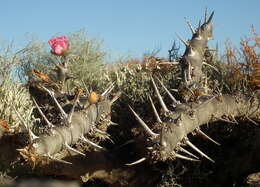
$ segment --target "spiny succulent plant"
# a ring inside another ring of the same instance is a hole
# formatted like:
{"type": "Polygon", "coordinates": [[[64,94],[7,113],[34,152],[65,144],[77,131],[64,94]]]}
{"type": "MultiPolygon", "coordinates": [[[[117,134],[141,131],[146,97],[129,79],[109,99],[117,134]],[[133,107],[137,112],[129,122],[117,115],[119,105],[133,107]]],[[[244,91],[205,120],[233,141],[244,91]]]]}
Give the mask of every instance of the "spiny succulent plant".
{"type": "MultiPolygon", "coordinates": [[[[47,75],[37,70],[33,69],[31,70],[32,74],[28,83],[29,91],[35,106],[36,110],[34,113],[41,119],[41,123],[35,125],[42,125],[38,127],[38,136],[34,135],[30,128],[27,128],[30,135],[30,143],[24,148],[19,150],[22,156],[34,166],[40,162],[43,163],[48,162],[48,160],[52,160],[64,163],[70,163],[55,157],[56,154],[65,149],[81,155],[85,156],[84,149],[90,146],[103,151],[106,149],[98,145],[99,141],[109,138],[108,134],[106,131],[108,126],[112,123],[110,120],[111,106],[118,97],[116,94],[112,99],[109,99],[109,94],[114,87],[112,83],[103,93],[99,95],[94,92],[87,94],[82,89],[76,88],[74,89],[74,93],[65,91],[64,86],[70,75],[68,71],[64,70],[68,67],[69,61],[66,54],[65,56],[61,56],[61,63],[54,63],[56,75],[56,79],[54,80],[47,75]],[[83,146],[83,151],[71,147],[80,142],[83,142],[89,146],[83,146]],[[88,139],[90,138],[95,139],[96,143],[88,139]],[[87,138],[84,136],[90,136],[87,138]]],[[[20,117],[21,122],[26,125],[26,122],[20,117]]]]}
{"type": "Polygon", "coordinates": [[[204,93],[203,80],[205,76],[202,67],[205,62],[205,53],[207,49],[207,43],[213,36],[213,27],[211,22],[213,17],[214,11],[208,18],[206,13],[204,23],[195,29],[189,24],[188,24],[192,32],[192,38],[187,42],[180,38],[186,47],[185,51],[179,62],[182,74],[182,84],[180,84],[177,94],[182,94],[182,100],[177,100],[158,77],[155,81],[151,76],[151,81],[161,108],[158,112],[151,97],[149,98],[156,121],[150,128],[130,106],[130,110],[144,129],[145,134],[139,133],[142,138],[137,138],[143,146],[142,150],[144,157],[127,165],[133,165],[147,160],[153,163],[158,161],[173,160],[177,158],[193,161],[199,161],[199,157],[188,151],[183,147],[188,146],[198,153],[202,156],[213,162],[215,161],[204,153],[189,140],[187,135],[192,133],[203,137],[218,145],[221,145],[199,129],[201,125],[218,120],[224,120],[232,123],[236,123],[235,117],[253,117],[257,118],[259,115],[259,93],[252,94],[250,97],[230,95],[225,95],[220,92],[216,94],[213,93],[205,95],[204,93]],[[166,92],[172,103],[172,106],[167,106],[156,84],[156,80],[160,84],[161,88],[166,92]]]}

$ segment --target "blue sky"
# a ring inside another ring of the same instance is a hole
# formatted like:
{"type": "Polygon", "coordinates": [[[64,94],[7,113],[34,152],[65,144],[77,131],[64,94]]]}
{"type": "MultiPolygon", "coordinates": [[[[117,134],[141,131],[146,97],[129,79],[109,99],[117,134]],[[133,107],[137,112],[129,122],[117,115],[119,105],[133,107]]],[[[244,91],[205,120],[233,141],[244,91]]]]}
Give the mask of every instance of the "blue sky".
{"type": "Polygon", "coordinates": [[[0,40],[4,40],[9,42],[13,40],[16,47],[21,49],[28,41],[28,36],[35,36],[42,41],[48,41],[52,36],[59,35],[63,35],[85,29],[91,38],[99,39],[104,41],[105,50],[110,54],[109,58],[113,60],[121,56],[126,56],[139,57],[146,53],[157,49],[161,49],[159,56],[167,56],[167,51],[176,37],[175,33],[177,33],[187,40],[191,37],[190,31],[186,25],[184,17],[190,20],[193,25],[197,25],[199,20],[203,18],[205,8],[215,11],[213,22],[215,26],[214,35],[214,40],[210,42],[209,46],[214,46],[218,42],[223,49],[226,39],[230,39],[235,45],[239,43],[240,38],[249,34],[251,25],[254,25],[257,31],[260,32],[260,0],[254,0],[186,0],[184,1],[176,0],[102,0],[47,0],[2,0],[0,14],[1,19],[0,40]]]}

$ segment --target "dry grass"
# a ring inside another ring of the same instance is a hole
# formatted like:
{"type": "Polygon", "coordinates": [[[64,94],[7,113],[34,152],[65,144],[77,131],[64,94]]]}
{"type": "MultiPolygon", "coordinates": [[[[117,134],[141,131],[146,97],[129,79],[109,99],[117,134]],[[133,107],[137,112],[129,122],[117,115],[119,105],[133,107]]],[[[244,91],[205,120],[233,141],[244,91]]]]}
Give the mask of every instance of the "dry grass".
{"type": "Polygon", "coordinates": [[[223,78],[231,91],[242,91],[255,90],[260,88],[260,52],[259,54],[260,48],[260,39],[254,28],[252,26],[252,36],[241,39],[240,48],[236,48],[229,45],[226,46],[226,51],[225,55],[227,64],[223,64],[223,69],[226,69],[226,73],[223,78]]]}
{"type": "Polygon", "coordinates": [[[15,129],[21,130],[22,125],[19,119],[14,111],[14,107],[18,111],[25,120],[31,121],[31,116],[30,114],[32,110],[32,105],[28,91],[22,84],[14,81],[17,77],[14,74],[16,68],[20,62],[18,58],[18,54],[24,50],[22,50],[12,54],[11,50],[9,45],[5,51],[1,54],[0,59],[0,80],[1,78],[0,85],[0,121],[5,121],[10,129],[16,128],[15,129]]]}

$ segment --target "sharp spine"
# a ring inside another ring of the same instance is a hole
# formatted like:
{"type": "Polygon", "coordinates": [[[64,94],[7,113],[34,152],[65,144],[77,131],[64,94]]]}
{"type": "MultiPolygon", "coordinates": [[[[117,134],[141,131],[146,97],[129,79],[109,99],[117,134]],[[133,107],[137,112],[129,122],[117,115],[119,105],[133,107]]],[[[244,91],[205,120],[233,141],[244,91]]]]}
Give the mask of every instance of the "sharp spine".
{"type": "Polygon", "coordinates": [[[109,134],[108,133],[97,128],[94,129],[94,130],[99,133],[103,135],[105,135],[109,136],[109,134]]]}
{"type": "Polygon", "coordinates": [[[213,11],[208,19],[206,23],[209,24],[211,21],[213,17],[214,13],[214,11],[213,11]]]}
{"type": "Polygon", "coordinates": [[[145,161],[147,159],[144,157],[134,162],[125,164],[125,165],[130,166],[132,166],[140,163],[145,161]]]}
{"type": "Polygon", "coordinates": [[[252,123],[256,125],[257,126],[259,126],[259,124],[250,118],[249,119],[248,115],[244,116],[252,123]]]}
{"type": "Polygon", "coordinates": [[[185,40],[184,40],[176,33],[176,35],[187,48],[189,45],[185,40]]]}
{"type": "Polygon", "coordinates": [[[75,99],[72,107],[70,112],[68,116],[68,119],[67,120],[69,125],[71,125],[71,122],[73,114],[75,110],[76,105],[79,101],[79,95],[77,95],[75,99]]]}
{"type": "Polygon", "coordinates": [[[131,139],[129,140],[115,148],[114,150],[117,150],[127,145],[135,142],[135,140],[133,139],[131,139]]]}
{"type": "Polygon", "coordinates": [[[68,116],[61,106],[57,100],[54,95],[54,93],[55,92],[51,91],[45,87],[44,86],[40,86],[46,91],[47,91],[47,92],[52,98],[57,106],[61,113],[63,118],[65,119],[63,120],[67,120],[68,116]]]}
{"type": "Polygon", "coordinates": [[[170,62],[161,62],[158,64],[163,65],[177,65],[181,64],[177,61],[172,61],[170,62]]]}
{"type": "Polygon", "coordinates": [[[210,67],[216,71],[217,72],[219,72],[217,68],[213,66],[212,65],[205,62],[201,63],[204,65],[206,65],[210,67]]]}
{"type": "Polygon", "coordinates": [[[199,149],[194,145],[186,138],[185,141],[187,145],[188,145],[196,151],[202,156],[206,158],[212,162],[215,163],[215,161],[208,156],[199,149]]]}
{"type": "Polygon", "coordinates": [[[69,145],[68,144],[66,141],[64,144],[67,149],[78,154],[82,155],[83,156],[87,156],[85,154],[73,148],[69,145]]]}
{"type": "Polygon", "coordinates": [[[186,160],[193,161],[200,161],[200,160],[187,157],[176,153],[175,154],[174,153],[175,157],[186,160]]]}
{"type": "Polygon", "coordinates": [[[185,149],[181,147],[179,147],[179,149],[180,151],[185,153],[197,159],[199,159],[197,156],[191,153],[185,149]]]}
{"type": "Polygon", "coordinates": [[[44,120],[47,124],[47,126],[51,128],[55,127],[47,118],[40,108],[36,101],[34,97],[32,97],[32,99],[37,109],[44,120]]]}
{"type": "Polygon", "coordinates": [[[26,123],[24,119],[23,118],[16,109],[17,108],[13,107],[14,110],[19,119],[28,131],[29,135],[30,142],[32,143],[34,139],[40,138],[34,134],[26,123]]]}
{"type": "Polygon", "coordinates": [[[158,79],[160,78],[157,78],[158,81],[164,89],[169,96],[175,104],[180,104],[174,97],[166,87],[163,83],[163,82],[158,79]]]}
{"type": "Polygon", "coordinates": [[[81,138],[81,140],[90,145],[98,149],[105,151],[107,151],[107,149],[102,147],[103,146],[100,146],[97,144],[87,139],[82,135],[81,138]]]}
{"type": "Polygon", "coordinates": [[[131,111],[139,122],[140,124],[145,130],[148,134],[155,138],[156,136],[157,138],[158,134],[154,133],[146,124],[138,115],[130,106],[129,107],[131,111]]]}
{"type": "Polygon", "coordinates": [[[100,134],[104,135],[106,139],[107,138],[110,142],[111,140],[111,143],[115,144],[115,142],[111,139],[109,134],[106,132],[96,128],[94,130],[100,134]]]}
{"type": "Polygon", "coordinates": [[[113,90],[114,86],[114,82],[112,82],[110,86],[100,95],[104,97],[106,96],[113,90]]]}
{"type": "Polygon", "coordinates": [[[161,96],[157,87],[154,81],[153,77],[151,77],[152,83],[155,90],[157,96],[162,107],[165,113],[166,111],[168,114],[169,111],[166,105],[163,100],[162,96],[161,96]]]}
{"type": "Polygon", "coordinates": [[[118,100],[122,93],[123,92],[118,91],[120,92],[117,92],[113,98],[112,98],[110,102],[111,106],[116,100],[118,100]]]}
{"type": "Polygon", "coordinates": [[[230,123],[235,124],[237,124],[235,122],[225,119],[221,117],[220,118],[213,115],[213,117],[219,120],[230,123]]]}
{"type": "Polygon", "coordinates": [[[53,157],[48,153],[46,157],[50,159],[51,160],[62,163],[72,165],[72,163],[64,160],[58,159],[53,157]]]}
{"type": "Polygon", "coordinates": [[[188,81],[192,80],[191,73],[192,72],[191,68],[192,68],[190,63],[188,63],[188,81]]]}
{"type": "Polygon", "coordinates": [[[157,120],[157,122],[162,123],[162,120],[161,120],[159,115],[156,109],[152,100],[151,96],[149,94],[149,99],[151,103],[155,116],[157,120]]]}
{"type": "Polygon", "coordinates": [[[187,19],[185,19],[187,24],[191,31],[193,35],[196,33],[195,29],[193,27],[187,19]]]}
{"type": "Polygon", "coordinates": [[[219,146],[221,145],[221,144],[209,137],[209,136],[199,129],[196,129],[197,132],[205,138],[209,140],[219,146]]]}
{"type": "Polygon", "coordinates": [[[207,12],[208,14],[207,7],[205,10],[204,23],[207,23],[207,18],[208,20],[207,16],[207,12]]]}

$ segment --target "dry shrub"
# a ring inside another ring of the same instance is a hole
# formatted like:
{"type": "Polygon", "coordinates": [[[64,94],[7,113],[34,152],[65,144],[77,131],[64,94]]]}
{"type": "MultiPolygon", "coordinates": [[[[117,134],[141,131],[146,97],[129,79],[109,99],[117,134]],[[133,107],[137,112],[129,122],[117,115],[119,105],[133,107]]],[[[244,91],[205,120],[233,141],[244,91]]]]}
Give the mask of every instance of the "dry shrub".
{"type": "Polygon", "coordinates": [[[173,88],[172,81],[177,79],[178,66],[174,65],[173,66],[166,64],[159,64],[162,62],[167,61],[167,60],[152,56],[145,56],[141,59],[130,59],[124,62],[120,62],[109,66],[108,68],[107,75],[108,81],[116,83],[115,84],[116,89],[123,91],[122,99],[126,102],[140,104],[148,101],[148,95],[153,95],[154,90],[151,84],[151,76],[155,76],[159,78],[168,88],[173,88]]]}
{"type": "Polygon", "coordinates": [[[255,90],[260,88],[260,52],[259,54],[260,48],[260,39],[254,28],[252,26],[252,36],[241,39],[240,45],[239,49],[231,46],[230,44],[226,46],[226,50],[225,55],[227,63],[222,66],[225,73],[224,79],[228,87],[232,92],[237,91],[242,91],[255,90]]]}
{"type": "Polygon", "coordinates": [[[22,128],[24,128],[16,114],[14,108],[18,111],[28,124],[31,124],[31,116],[30,114],[32,110],[32,105],[28,91],[21,83],[14,82],[16,78],[17,80],[17,76],[13,74],[20,62],[18,56],[19,53],[24,51],[23,50],[13,53],[11,49],[10,50],[11,46],[7,46],[7,48],[4,52],[0,54],[0,80],[1,78],[0,85],[0,121],[6,122],[11,129],[15,127],[19,130],[22,128]]]}
{"type": "MultiPolygon", "coordinates": [[[[103,86],[103,82],[101,82],[104,69],[104,59],[105,53],[102,49],[102,42],[98,40],[93,40],[88,38],[85,31],[79,31],[69,35],[69,41],[70,47],[67,55],[69,70],[73,78],[66,82],[66,87],[67,91],[72,89],[76,87],[88,87],[89,90],[92,85],[92,89],[96,90],[103,86]]],[[[54,69],[54,63],[58,64],[62,62],[62,57],[56,56],[50,53],[50,48],[47,43],[48,42],[36,41],[35,40],[30,42],[25,48],[24,52],[19,55],[20,63],[19,67],[17,69],[18,74],[21,81],[26,82],[31,79],[32,74],[30,73],[33,69],[37,70],[49,76],[55,82],[56,76],[54,69]]]]}

